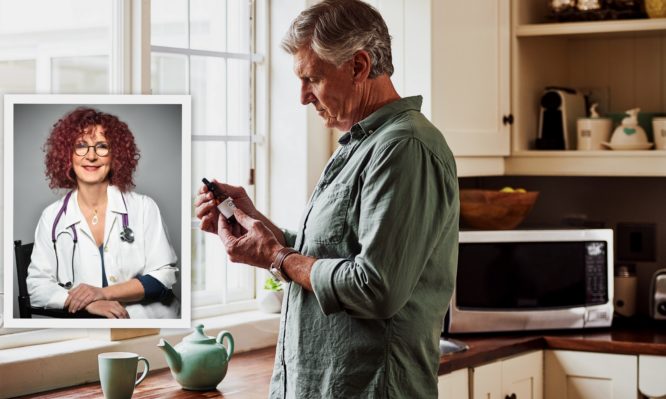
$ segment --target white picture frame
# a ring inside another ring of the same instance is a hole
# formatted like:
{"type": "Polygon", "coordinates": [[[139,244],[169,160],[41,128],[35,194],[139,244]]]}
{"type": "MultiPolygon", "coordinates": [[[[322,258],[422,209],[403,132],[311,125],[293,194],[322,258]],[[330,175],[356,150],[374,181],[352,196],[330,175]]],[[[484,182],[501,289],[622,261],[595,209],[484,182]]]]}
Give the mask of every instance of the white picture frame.
{"type": "Polygon", "coordinates": [[[3,242],[4,284],[4,327],[13,328],[187,328],[191,326],[191,129],[191,97],[187,95],[4,95],[4,238],[3,242]],[[49,189],[44,172],[44,146],[46,138],[58,119],[79,106],[89,107],[114,115],[129,125],[141,154],[135,177],[136,191],[154,199],[158,205],[172,246],[178,255],[179,285],[174,290],[180,300],[180,317],[172,319],[87,319],[65,318],[20,318],[17,311],[16,272],[14,260],[14,241],[34,242],[34,229],[44,207],[64,195],[66,191],[55,192],[49,189]],[[17,196],[22,198],[37,197],[35,201],[16,201],[17,196]],[[25,206],[24,202],[30,202],[30,206],[25,206]]]}

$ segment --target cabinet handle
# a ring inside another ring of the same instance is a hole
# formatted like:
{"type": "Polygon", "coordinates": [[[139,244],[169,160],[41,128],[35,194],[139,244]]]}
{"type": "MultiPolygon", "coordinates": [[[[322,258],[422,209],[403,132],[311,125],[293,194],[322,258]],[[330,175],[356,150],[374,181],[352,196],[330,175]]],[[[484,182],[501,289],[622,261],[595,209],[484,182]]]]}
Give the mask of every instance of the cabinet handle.
{"type": "Polygon", "coordinates": [[[506,394],[505,399],[517,399],[517,395],[514,393],[510,394],[512,395],[507,395],[506,394]]]}
{"type": "MultiPolygon", "coordinates": [[[[510,115],[504,115],[502,119],[502,123],[505,125],[509,125],[513,124],[513,119],[514,119],[512,114],[508,114],[510,115]]],[[[511,399],[513,399],[512,397],[511,399]]]]}

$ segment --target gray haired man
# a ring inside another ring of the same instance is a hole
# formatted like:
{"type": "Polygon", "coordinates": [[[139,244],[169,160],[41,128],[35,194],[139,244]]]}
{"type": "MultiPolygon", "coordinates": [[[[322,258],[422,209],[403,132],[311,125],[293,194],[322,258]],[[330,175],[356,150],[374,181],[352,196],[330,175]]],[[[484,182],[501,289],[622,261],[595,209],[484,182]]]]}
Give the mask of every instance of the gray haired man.
{"type": "Polygon", "coordinates": [[[443,317],[454,286],[457,257],[459,204],[455,161],[441,133],[420,113],[421,97],[400,98],[389,78],[393,72],[389,31],[377,10],[359,0],[326,0],[307,9],[294,20],[283,41],[283,48],[294,56],[294,70],[301,83],[301,103],[313,105],[328,127],[346,131],[321,177],[308,204],[298,231],[280,230],[254,207],[242,188],[216,183],[219,189],[235,201],[237,224],[232,225],[216,212],[211,194],[203,186],[196,204],[202,230],[220,235],[231,260],[265,268],[289,283],[283,303],[281,323],[270,392],[270,398],[429,398],[437,397],[438,343],[443,317]]]}

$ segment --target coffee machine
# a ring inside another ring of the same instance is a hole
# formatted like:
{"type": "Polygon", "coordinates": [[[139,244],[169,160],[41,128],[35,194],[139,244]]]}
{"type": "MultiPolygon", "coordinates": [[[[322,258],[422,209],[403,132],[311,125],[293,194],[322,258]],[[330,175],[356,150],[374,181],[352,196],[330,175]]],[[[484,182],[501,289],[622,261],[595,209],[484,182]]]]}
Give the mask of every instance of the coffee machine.
{"type": "Polygon", "coordinates": [[[538,131],[539,135],[535,143],[536,148],[542,150],[576,150],[576,125],[577,119],[585,117],[587,108],[585,95],[571,88],[559,87],[547,87],[540,99],[540,114],[538,131]]]}

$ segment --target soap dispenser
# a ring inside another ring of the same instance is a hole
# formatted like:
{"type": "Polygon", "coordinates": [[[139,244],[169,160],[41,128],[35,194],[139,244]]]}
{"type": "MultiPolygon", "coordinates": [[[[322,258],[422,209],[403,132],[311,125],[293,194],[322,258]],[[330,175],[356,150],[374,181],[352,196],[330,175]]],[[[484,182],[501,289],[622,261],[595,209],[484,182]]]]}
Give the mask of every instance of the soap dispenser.
{"type": "Polygon", "coordinates": [[[651,148],[654,143],[649,143],[646,132],[638,123],[638,113],[640,112],[640,108],[635,108],[626,111],[627,117],[623,118],[621,123],[613,132],[610,143],[602,143],[613,150],[643,150],[651,148]]]}

